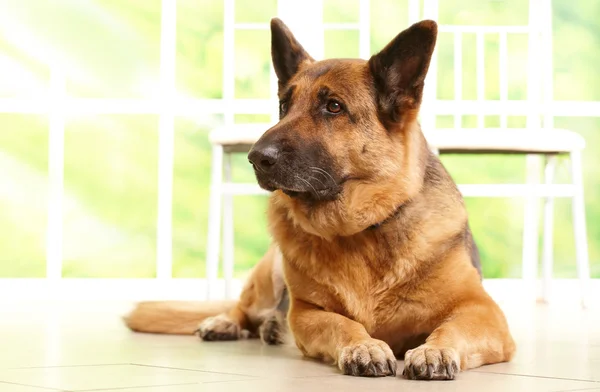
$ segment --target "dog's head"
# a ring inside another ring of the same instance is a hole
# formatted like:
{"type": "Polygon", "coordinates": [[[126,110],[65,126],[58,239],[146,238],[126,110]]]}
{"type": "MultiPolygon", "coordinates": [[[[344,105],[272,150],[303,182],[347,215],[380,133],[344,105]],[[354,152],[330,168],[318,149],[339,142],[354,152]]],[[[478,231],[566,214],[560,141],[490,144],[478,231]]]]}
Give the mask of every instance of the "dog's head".
{"type": "MultiPolygon", "coordinates": [[[[308,54],[282,21],[274,18],[271,23],[273,64],[279,83],[280,121],[265,133],[255,144],[248,155],[260,186],[287,198],[283,200],[299,213],[327,209],[331,211],[337,209],[337,214],[349,214],[350,205],[358,203],[358,199],[370,198],[371,202],[377,203],[377,194],[385,193],[385,185],[406,188],[411,172],[410,161],[416,159],[412,152],[416,147],[411,133],[415,127],[420,136],[416,119],[422,98],[424,83],[437,36],[437,25],[432,21],[423,21],[408,28],[393,39],[383,50],[366,61],[358,59],[335,59],[316,61],[308,54]]],[[[364,224],[386,214],[387,210],[364,219],[364,224]]]]}

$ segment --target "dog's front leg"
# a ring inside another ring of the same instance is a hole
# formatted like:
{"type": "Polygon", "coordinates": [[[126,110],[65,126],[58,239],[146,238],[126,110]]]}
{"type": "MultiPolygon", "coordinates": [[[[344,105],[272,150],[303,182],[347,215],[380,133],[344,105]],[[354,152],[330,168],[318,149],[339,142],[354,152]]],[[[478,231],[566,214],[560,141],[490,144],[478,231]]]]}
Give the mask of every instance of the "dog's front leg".
{"type": "Polygon", "coordinates": [[[508,361],[512,358],[515,350],[515,345],[509,331],[505,317],[497,304],[488,297],[474,300],[458,305],[441,325],[433,331],[424,344],[406,353],[403,375],[410,379],[439,380],[454,379],[456,374],[460,371],[478,367],[482,365],[508,361]]]}
{"type": "Polygon", "coordinates": [[[344,374],[356,376],[388,376],[396,374],[396,359],[391,349],[385,342],[372,338],[361,324],[339,314],[326,311],[300,300],[292,299],[289,315],[289,324],[297,345],[306,356],[332,362],[340,368],[344,374]]]}

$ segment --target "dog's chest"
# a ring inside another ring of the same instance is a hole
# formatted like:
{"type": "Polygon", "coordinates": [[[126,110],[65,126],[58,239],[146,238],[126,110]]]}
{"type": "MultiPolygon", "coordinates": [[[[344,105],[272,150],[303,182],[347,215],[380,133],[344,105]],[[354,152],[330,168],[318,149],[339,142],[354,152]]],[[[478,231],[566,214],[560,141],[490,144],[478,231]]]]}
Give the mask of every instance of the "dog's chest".
{"type": "Polygon", "coordinates": [[[308,296],[307,300],[327,310],[342,314],[364,325],[368,331],[375,331],[381,326],[386,326],[390,323],[402,323],[405,314],[410,317],[409,311],[414,301],[409,290],[404,287],[409,274],[405,267],[409,263],[399,259],[399,254],[375,252],[370,247],[357,245],[350,248],[344,244],[330,242],[325,244],[315,243],[310,249],[306,249],[305,258],[297,261],[303,276],[299,279],[303,282],[313,282],[296,288],[301,297],[308,296]]]}
{"type": "Polygon", "coordinates": [[[340,314],[363,325],[370,335],[385,341],[394,347],[402,346],[407,341],[417,336],[430,332],[433,318],[434,306],[426,304],[418,271],[420,263],[412,258],[415,253],[411,242],[397,236],[391,237],[367,231],[362,235],[330,241],[322,240],[306,234],[296,232],[294,236],[278,237],[286,260],[285,274],[292,296],[317,306],[327,311],[340,314]]]}

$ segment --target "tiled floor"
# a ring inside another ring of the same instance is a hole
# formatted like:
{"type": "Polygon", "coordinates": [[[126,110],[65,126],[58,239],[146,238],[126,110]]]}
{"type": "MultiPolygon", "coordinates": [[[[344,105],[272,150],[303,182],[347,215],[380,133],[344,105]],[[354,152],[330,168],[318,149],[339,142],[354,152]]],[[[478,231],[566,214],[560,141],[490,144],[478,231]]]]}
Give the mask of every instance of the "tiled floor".
{"type": "Polygon", "coordinates": [[[127,304],[74,302],[67,304],[45,303],[0,305],[0,392],[92,391],[156,392],[237,391],[367,391],[485,391],[600,391],[600,310],[581,311],[575,306],[545,306],[503,305],[518,343],[518,355],[511,363],[488,366],[460,374],[456,381],[442,382],[407,381],[399,376],[376,379],[357,378],[340,375],[336,368],[302,358],[294,347],[266,347],[255,341],[219,343],[202,343],[193,337],[144,335],[131,333],[122,326],[119,317],[127,308],[127,304]]]}

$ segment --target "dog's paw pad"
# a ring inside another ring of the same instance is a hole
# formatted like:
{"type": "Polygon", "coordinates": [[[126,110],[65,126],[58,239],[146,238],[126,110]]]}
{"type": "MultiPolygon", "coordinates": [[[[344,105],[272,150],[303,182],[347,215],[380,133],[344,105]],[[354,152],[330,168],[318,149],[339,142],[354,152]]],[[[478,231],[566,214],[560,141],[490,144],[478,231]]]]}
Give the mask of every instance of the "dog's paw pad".
{"type": "Polygon", "coordinates": [[[374,339],[370,339],[357,342],[342,349],[339,357],[338,364],[343,373],[347,375],[371,377],[395,376],[397,363],[394,355],[391,349],[385,342],[374,339]]]}
{"type": "Polygon", "coordinates": [[[204,341],[225,341],[236,340],[240,338],[242,332],[239,326],[225,315],[220,315],[218,316],[208,318],[199,324],[196,334],[204,341]]]}
{"type": "Polygon", "coordinates": [[[460,370],[460,358],[456,350],[452,348],[444,348],[430,347],[425,344],[412,350],[409,350],[405,355],[405,362],[403,374],[406,378],[416,380],[453,380],[460,370]]]}
{"type": "Polygon", "coordinates": [[[286,332],[285,325],[281,317],[274,315],[265,320],[261,325],[259,331],[261,340],[266,344],[271,345],[276,345],[283,344],[286,332]]]}

